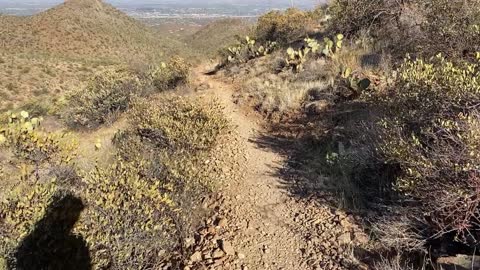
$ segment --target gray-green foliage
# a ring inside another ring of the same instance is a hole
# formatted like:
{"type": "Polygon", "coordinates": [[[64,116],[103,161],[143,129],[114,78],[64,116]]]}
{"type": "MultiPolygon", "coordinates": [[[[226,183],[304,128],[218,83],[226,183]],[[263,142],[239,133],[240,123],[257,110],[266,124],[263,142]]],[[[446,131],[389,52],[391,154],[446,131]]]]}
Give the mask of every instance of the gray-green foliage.
{"type": "Polygon", "coordinates": [[[79,89],[69,94],[67,97],[68,104],[64,118],[69,126],[74,127],[94,128],[114,120],[118,114],[127,110],[132,99],[141,94],[142,84],[140,80],[135,76],[124,70],[110,70],[93,77],[85,88],[79,89]]]}

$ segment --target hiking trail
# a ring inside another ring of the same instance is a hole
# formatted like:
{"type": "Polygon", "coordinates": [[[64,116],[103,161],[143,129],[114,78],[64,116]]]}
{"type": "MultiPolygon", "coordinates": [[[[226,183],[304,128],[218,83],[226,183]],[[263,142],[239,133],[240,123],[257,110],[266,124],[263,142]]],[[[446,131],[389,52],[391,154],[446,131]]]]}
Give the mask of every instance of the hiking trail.
{"type": "Polygon", "coordinates": [[[233,267],[217,266],[209,269],[275,269],[292,270],[315,269],[346,269],[352,251],[347,247],[355,237],[350,217],[346,214],[315,201],[296,198],[290,195],[278,173],[285,165],[286,157],[275,151],[261,146],[257,143],[259,135],[265,132],[260,117],[242,110],[233,100],[234,86],[221,80],[216,76],[204,75],[204,67],[194,69],[194,85],[206,86],[201,95],[217,99],[224,108],[225,114],[234,126],[240,146],[244,151],[243,159],[240,163],[240,178],[226,185],[221,192],[225,199],[223,205],[228,209],[226,237],[235,251],[233,267]]]}

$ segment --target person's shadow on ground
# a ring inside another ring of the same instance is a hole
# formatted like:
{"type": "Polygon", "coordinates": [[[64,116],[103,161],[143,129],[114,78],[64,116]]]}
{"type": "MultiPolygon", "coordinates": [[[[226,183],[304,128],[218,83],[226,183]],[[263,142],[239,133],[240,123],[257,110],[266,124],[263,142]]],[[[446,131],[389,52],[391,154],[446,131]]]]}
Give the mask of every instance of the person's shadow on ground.
{"type": "Polygon", "coordinates": [[[91,260],[87,244],[81,236],[75,235],[71,232],[81,213],[84,208],[84,206],[81,200],[69,194],[60,194],[55,196],[53,202],[48,208],[45,215],[36,225],[34,231],[29,234],[20,244],[13,255],[8,268],[18,270],[91,270],[91,260]]]}

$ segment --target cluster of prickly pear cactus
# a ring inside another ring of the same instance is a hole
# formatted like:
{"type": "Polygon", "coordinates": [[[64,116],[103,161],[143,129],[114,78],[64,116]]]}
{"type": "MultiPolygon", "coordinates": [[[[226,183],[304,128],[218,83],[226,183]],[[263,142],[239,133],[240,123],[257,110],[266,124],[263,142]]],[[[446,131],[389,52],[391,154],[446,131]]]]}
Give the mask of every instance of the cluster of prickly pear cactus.
{"type": "Polygon", "coordinates": [[[306,38],[304,41],[306,42],[307,46],[313,53],[317,53],[320,49],[321,47],[317,40],[316,39],[306,38]]]}
{"type": "Polygon", "coordinates": [[[371,83],[371,81],[367,78],[361,78],[356,74],[353,73],[351,68],[347,67],[346,68],[342,68],[342,70],[340,75],[343,81],[347,87],[355,92],[359,93],[366,90],[370,87],[371,83]]]}
{"type": "Polygon", "coordinates": [[[262,56],[266,56],[274,51],[277,45],[277,42],[266,41],[265,45],[260,45],[262,46],[258,47],[256,53],[257,57],[262,56]]]}
{"type": "Polygon", "coordinates": [[[343,34],[337,34],[333,40],[329,38],[328,37],[324,38],[324,48],[322,52],[325,56],[330,57],[331,57],[336,53],[341,50],[341,49],[343,46],[343,42],[344,38],[343,34]]]}
{"type": "Polygon", "coordinates": [[[297,50],[292,49],[291,47],[287,49],[287,54],[288,56],[286,60],[288,66],[292,68],[294,72],[297,72],[303,69],[303,64],[306,62],[307,58],[308,53],[309,55],[310,49],[308,48],[297,50]]]}
{"type": "Polygon", "coordinates": [[[295,50],[291,47],[287,49],[287,53],[288,57],[287,57],[286,61],[289,67],[290,67],[295,71],[293,72],[297,72],[303,69],[303,64],[307,61],[307,57],[310,53],[314,53],[314,54],[318,53],[321,47],[317,40],[315,39],[307,38],[303,41],[305,41],[305,45],[303,49],[295,50]]]}
{"type": "Polygon", "coordinates": [[[277,45],[277,43],[268,41],[263,45],[258,45],[256,41],[248,36],[246,38],[235,45],[227,49],[227,61],[230,63],[244,63],[250,60],[258,57],[265,56],[273,52],[277,45]]]}

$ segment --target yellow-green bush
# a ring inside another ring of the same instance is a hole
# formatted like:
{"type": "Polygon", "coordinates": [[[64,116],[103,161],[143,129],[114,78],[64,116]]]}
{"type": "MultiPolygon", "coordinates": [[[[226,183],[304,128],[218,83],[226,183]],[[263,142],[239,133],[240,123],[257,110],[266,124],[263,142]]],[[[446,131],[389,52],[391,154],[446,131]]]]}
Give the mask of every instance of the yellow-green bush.
{"type": "MultiPolygon", "coordinates": [[[[94,269],[148,269],[155,268],[165,258],[161,256],[161,252],[169,251],[178,244],[177,232],[173,222],[174,205],[168,194],[171,190],[158,179],[154,181],[143,177],[140,163],[126,163],[119,161],[107,168],[98,168],[84,176],[82,184],[73,191],[82,199],[86,207],[70,233],[83,238],[90,253],[91,263],[94,269]]],[[[14,189],[8,192],[4,201],[0,202],[0,221],[2,225],[0,232],[0,257],[11,261],[15,264],[17,248],[22,248],[21,243],[27,236],[31,238],[33,233],[39,233],[39,230],[46,230],[45,235],[56,228],[43,228],[47,219],[54,225],[63,218],[57,216],[45,217],[48,208],[56,202],[60,190],[57,183],[53,180],[42,182],[23,182],[14,189]]],[[[58,258],[47,258],[46,262],[52,265],[58,258]]],[[[55,251],[44,251],[38,250],[37,253],[55,254],[55,251]]],[[[38,242],[39,248],[60,248],[43,246],[38,242]]]]}
{"type": "Polygon", "coordinates": [[[188,98],[180,97],[168,97],[153,101],[141,101],[135,104],[129,116],[131,126],[143,139],[151,142],[159,146],[177,149],[183,149],[187,151],[206,150],[211,148],[216,142],[219,135],[227,129],[228,125],[227,121],[223,116],[221,106],[215,102],[205,104],[201,102],[196,102],[188,98]]]}
{"type": "Polygon", "coordinates": [[[63,133],[59,133],[41,132],[40,126],[43,118],[31,118],[28,112],[23,111],[18,114],[12,113],[7,113],[8,123],[0,126],[0,148],[9,148],[20,161],[25,161],[29,164],[39,165],[46,162],[59,165],[71,162],[75,155],[76,141],[67,134],[63,133]]]}
{"type": "Polygon", "coordinates": [[[281,45],[286,45],[304,38],[315,23],[315,17],[311,13],[292,8],[284,12],[274,11],[267,13],[259,18],[256,26],[255,33],[256,39],[260,42],[274,41],[279,43],[281,45]]]}
{"type": "MultiPolygon", "coordinates": [[[[130,122],[126,129],[117,133],[114,139],[114,143],[122,160],[134,165],[145,178],[152,184],[159,185],[168,191],[169,195],[176,204],[177,213],[172,218],[176,226],[175,236],[182,237],[189,234],[201,219],[202,211],[191,211],[197,208],[201,197],[208,193],[222,181],[224,164],[223,159],[224,152],[231,148],[226,145],[222,145],[229,130],[227,121],[223,116],[221,107],[216,102],[207,102],[203,100],[184,97],[163,97],[153,100],[142,100],[135,103],[129,115],[130,122]]],[[[170,241],[170,246],[166,245],[164,249],[175,246],[181,239],[177,241],[170,241]]]]}
{"type": "Polygon", "coordinates": [[[65,119],[68,125],[72,127],[78,127],[95,128],[102,124],[107,123],[115,119],[119,113],[123,112],[128,109],[130,102],[132,98],[141,94],[142,88],[142,84],[137,77],[123,70],[110,70],[103,73],[98,74],[91,79],[85,89],[80,89],[72,93],[67,97],[68,101],[65,115],[65,119]]]}
{"type": "Polygon", "coordinates": [[[221,150],[217,149],[229,130],[228,121],[224,118],[221,107],[215,102],[209,102],[182,97],[165,97],[150,101],[140,101],[135,104],[129,116],[130,123],[127,129],[116,134],[114,141],[120,155],[126,160],[133,162],[140,160],[147,160],[144,173],[150,177],[167,181],[174,189],[177,194],[186,193],[191,194],[191,201],[197,195],[209,190],[220,182],[217,168],[221,150]]]}
{"type": "Polygon", "coordinates": [[[24,181],[12,190],[9,191],[4,200],[0,201],[0,222],[1,226],[0,233],[0,259],[10,259],[11,254],[20,243],[22,239],[32,232],[36,224],[44,215],[47,207],[51,202],[52,197],[57,192],[57,187],[55,183],[51,181],[43,182],[39,182],[33,185],[31,182],[24,181]]]}
{"type": "Polygon", "coordinates": [[[153,85],[160,91],[164,91],[172,89],[180,85],[187,84],[190,67],[182,58],[178,57],[173,57],[166,63],[162,63],[157,67],[150,71],[150,75],[152,79],[153,85]]]}
{"type": "Polygon", "coordinates": [[[97,168],[84,177],[84,184],[79,192],[87,206],[74,230],[85,238],[92,253],[93,264],[95,269],[104,269],[108,267],[115,269],[153,269],[164,259],[161,255],[161,251],[168,251],[177,244],[175,229],[170,212],[174,211],[174,204],[168,195],[170,191],[159,178],[154,181],[142,175],[142,164],[118,161],[106,168],[97,168]]]}
{"type": "Polygon", "coordinates": [[[385,161],[390,164],[396,164],[402,169],[395,181],[396,190],[404,196],[412,198],[420,203],[420,208],[426,215],[426,221],[431,235],[439,236],[452,232],[460,236],[467,236],[478,241],[480,237],[474,232],[478,230],[477,220],[480,216],[478,190],[480,183],[480,113],[479,109],[480,99],[480,65],[470,63],[452,63],[440,55],[427,61],[407,59],[399,70],[399,77],[394,89],[384,95],[381,104],[385,106],[386,116],[380,123],[380,131],[375,140],[379,142],[378,148],[385,161]]]}

